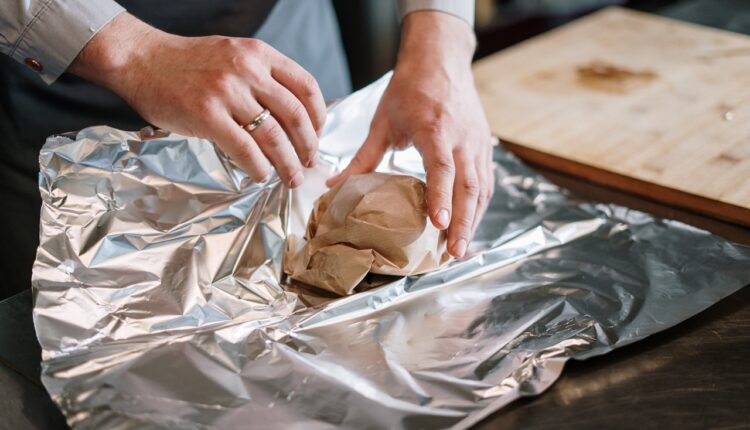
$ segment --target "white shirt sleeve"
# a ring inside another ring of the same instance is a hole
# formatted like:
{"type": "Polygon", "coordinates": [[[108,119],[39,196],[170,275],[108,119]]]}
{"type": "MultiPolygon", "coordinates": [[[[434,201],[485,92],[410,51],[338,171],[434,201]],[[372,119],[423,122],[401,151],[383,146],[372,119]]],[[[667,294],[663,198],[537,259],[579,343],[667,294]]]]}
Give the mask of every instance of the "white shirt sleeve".
{"type": "Polygon", "coordinates": [[[399,17],[401,21],[407,14],[415,11],[424,10],[434,10],[444,12],[458,17],[464,20],[473,28],[474,22],[474,15],[475,5],[473,0],[398,0],[398,5],[399,17]]]}
{"type": "Polygon", "coordinates": [[[0,5],[0,51],[38,72],[43,80],[48,83],[54,82],[66,69],[92,37],[113,18],[124,10],[119,4],[112,0],[1,0],[0,5]]]}

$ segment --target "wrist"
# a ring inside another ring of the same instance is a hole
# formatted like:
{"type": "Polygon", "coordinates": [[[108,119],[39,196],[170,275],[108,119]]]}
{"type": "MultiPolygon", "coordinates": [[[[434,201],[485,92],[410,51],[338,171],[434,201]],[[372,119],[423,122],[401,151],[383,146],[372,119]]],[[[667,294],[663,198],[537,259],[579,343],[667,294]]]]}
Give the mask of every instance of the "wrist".
{"type": "Polygon", "coordinates": [[[471,62],[476,46],[476,40],[472,29],[464,20],[443,12],[425,10],[414,12],[407,15],[403,21],[401,43],[398,56],[397,69],[400,67],[405,68],[438,66],[444,68],[448,73],[470,71],[471,62]]]}
{"type": "Polygon", "coordinates": [[[81,51],[69,67],[68,71],[80,77],[108,88],[121,95],[122,90],[132,78],[144,58],[148,56],[150,51],[160,43],[156,40],[166,34],[127,13],[121,13],[97,33],[81,51]]]}

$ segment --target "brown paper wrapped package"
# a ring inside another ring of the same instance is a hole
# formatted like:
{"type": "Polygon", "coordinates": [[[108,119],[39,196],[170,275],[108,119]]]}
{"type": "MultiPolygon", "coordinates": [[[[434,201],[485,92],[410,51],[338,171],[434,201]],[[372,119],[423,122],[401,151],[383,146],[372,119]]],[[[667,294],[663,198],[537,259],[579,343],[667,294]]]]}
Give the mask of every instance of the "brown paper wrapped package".
{"type": "Polygon", "coordinates": [[[342,295],[350,294],[368,272],[400,276],[424,273],[436,269],[449,260],[446,245],[445,233],[434,227],[427,217],[424,200],[425,184],[415,177],[377,173],[350,176],[320,197],[316,202],[309,219],[304,239],[292,235],[287,242],[284,270],[291,278],[342,295]]]}

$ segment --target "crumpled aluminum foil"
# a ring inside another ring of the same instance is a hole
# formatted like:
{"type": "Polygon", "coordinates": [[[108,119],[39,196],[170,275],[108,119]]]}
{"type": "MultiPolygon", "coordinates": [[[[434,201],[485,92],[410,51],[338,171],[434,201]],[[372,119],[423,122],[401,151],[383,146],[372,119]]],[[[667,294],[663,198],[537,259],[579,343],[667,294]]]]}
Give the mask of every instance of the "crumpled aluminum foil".
{"type": "MultiPolygon", "coordinates": [[[[73,137],[51,137],[40,154],[40,187],[43,199],[40,245],[33,275],[36,332],[43,349],[43,383],[73,428],[137,428],[465,428],[521,396],[538,395],[556,381],[566,361],[602,354],[681,322],[750,282],[750,250],[679,222],[662,220],[619,206],[581,202],[534,173],[501,148],[496,148],[496,193],[471,248],[473,256],[433,273],[416,277],[374,279],[353,297],[337,298],[281,279],[283,242],[290,232],[301,233],[313,202],[325,190],[324,179],[350,159],[367,132],[370,119],[388,80],[388,76],[331,108],[321,144],[324,162],[308,173],[304,187],[289,194],[275,177],[260,185],[253,184],[206,141],[176,136],[149,139],[107,127],[88,128],[73,137]]],[[[418,153],[409,150],[390,154],[379,170],[422,175],[418,153]]]]}

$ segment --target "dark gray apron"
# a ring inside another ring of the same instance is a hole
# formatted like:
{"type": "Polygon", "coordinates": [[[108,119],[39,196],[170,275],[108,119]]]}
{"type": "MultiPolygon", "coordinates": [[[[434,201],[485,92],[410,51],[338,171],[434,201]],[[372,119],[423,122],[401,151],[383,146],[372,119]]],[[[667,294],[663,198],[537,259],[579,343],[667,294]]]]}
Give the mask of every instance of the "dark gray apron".
{"type": "MultiPolygon", "coordinates": [[[[3,239],[0,255],[0,300],[30,286],[31,268],[37,248],[40,198],[37,187],[38,153],[47,136],[57,133],[78,130],[87,126],[104,124],[127,130],[137,130],[147,124],[114,93],[65,73],[49,87],[29,68],[5,56],[0,55],[0,185],[0,235],[3,239]]],[[[326,98],[341,97],[350,91],[350,81],[334,13],[329,0],[182,0],[178,1],[150,0],[124,0],[120,2],[131,14],[160,29],[184,36],[223,35],[239,37],[257,37],[267,42],[298,62],[317,78],[326,98]]]]}

